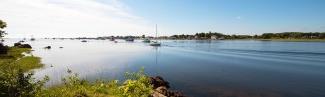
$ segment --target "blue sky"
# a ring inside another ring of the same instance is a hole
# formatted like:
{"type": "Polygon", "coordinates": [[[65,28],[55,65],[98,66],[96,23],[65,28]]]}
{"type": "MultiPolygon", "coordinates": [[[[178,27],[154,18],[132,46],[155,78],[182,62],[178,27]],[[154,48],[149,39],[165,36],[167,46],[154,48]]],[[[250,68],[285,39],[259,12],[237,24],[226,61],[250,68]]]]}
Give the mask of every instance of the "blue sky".
{"type": "Polygon", "coordinates": [[[296,31],[325,31],[325,0],[124,0],[123,2],[130,7],[132,11],[141,16],[152,21],[154,21],[170,30],[170,32],[177,33],[191,33],[203,31],[214,31],[232,34],[257,34],[265,32],[273,32],[296,31]]]}
{"type": "Polygon", "coordinates": [[[6,37],[29,37],[33,35],[35,37],[70,37],[87,36],[92,37],[114,35],[154,35],[155,24],[158,24],[159,35],[188,34],[193,34],[199,32],[206,32],[210,31],[228,34],[248,34],[252,35],[273,32],[300,31],[307,32],[325,32],[325,0],[0,0],[0,18],[8,23],[8,26],[5,30],[9,33],[6,37]]]}

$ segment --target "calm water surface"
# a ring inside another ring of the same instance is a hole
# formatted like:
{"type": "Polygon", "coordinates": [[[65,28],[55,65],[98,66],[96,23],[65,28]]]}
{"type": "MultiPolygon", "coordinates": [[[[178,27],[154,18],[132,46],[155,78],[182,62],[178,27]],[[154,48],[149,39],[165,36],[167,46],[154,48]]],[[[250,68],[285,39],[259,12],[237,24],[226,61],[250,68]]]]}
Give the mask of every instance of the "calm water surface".
{"type": "MultiPolygon", "coordinates": [[[[42,58],[42,62],[46,64],[44,68],[35,70],[35,77],[40,78],[48,74],[52,80],[48,84],[52,85],[60,82],[62,76],[65,76],[68,68],[82,77],[89,80],[100,79],[122,79],[125,71],[138,71],[141,66],[145,68],[146,73],[153,76],[160,75],[170,82],[173,89],[181,90],[189,96],[198,97],[216,97],[214,96],[227,97],[231,96],[238,97],[325,97],[325,43],[319,42],[282,42],[260,41],[200,41],[188,40],[180,41],[168,40],[162,41],[162,46],[157,48],[149,46],[141,41],[127,42],[119,39],[119,43],[114,43],[108,40],[90,40],[84,44],[78,40],[51,40],[39,39],[35,41],[27,41],[32,45],[34,50],[33,55],[38,56],[42,58]],[[52,46],[51,50],[43,49],[46,46],[52,46]]],[[[19,40],[9,39],[6,44],[11,44],[19,40]]]]}

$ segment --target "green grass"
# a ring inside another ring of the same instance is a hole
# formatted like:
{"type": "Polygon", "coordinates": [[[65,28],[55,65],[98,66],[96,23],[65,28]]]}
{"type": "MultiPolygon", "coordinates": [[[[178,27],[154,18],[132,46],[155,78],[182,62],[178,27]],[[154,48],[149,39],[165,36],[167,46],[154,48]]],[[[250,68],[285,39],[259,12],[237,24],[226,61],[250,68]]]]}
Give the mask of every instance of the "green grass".
{"type": "Polygon", "coordinates": [[[40,59],[39,57],[31,56],[27,56],[23,57],[19,59],[15,62],[15,64],[19,65],[20,70],[21,68],[23,72],[29,71],[29,70],[43,67],[45,65],[43,64],[42,64],[40,59]]]}
{"type": "Polygon", "coordinates": [[[4,55],[0,55],[0,69],[1,67],[3,68],[8,66],[9,65],[14,65],[12,69],[22,69],[23,72],[29,71],[29,70],[43,67],[45,65],[41,64],[41,59],[39,57],[31,56],[25,56],[24,52],[25,53],[27,54],[31,52],[31,49],[25,48],[10,47],[8,53],[4,55]]]}

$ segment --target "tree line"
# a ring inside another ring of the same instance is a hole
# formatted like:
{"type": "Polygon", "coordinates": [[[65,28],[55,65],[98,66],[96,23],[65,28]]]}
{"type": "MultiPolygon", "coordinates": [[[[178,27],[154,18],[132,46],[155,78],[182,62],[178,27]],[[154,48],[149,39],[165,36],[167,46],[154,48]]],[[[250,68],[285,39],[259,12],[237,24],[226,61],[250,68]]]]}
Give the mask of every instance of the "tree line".
{"type": "Polygon", "coordinates": [[[291,32],[273,33],[264,33],[260,35],[227,35],[222,33],[216,32],[199,32],[201,33],[191,34],[193,35],[188,34],[174,35],[171,36],[171,38],[180,39],[211,39],[212,36],[219,39],[325,39],[325,32],[291,32]]]}

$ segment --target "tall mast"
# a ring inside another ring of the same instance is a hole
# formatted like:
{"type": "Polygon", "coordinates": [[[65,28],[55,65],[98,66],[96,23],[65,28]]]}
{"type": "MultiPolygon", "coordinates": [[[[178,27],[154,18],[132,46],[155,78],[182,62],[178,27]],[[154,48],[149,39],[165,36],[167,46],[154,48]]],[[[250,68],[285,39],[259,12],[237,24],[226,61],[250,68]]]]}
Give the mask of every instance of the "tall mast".
{"type": "Polygon", "coordinates": [[[156,43],[158,39],[157,33],[158,33],[157,27],[157,23],[156,25],[156,43]]]}

